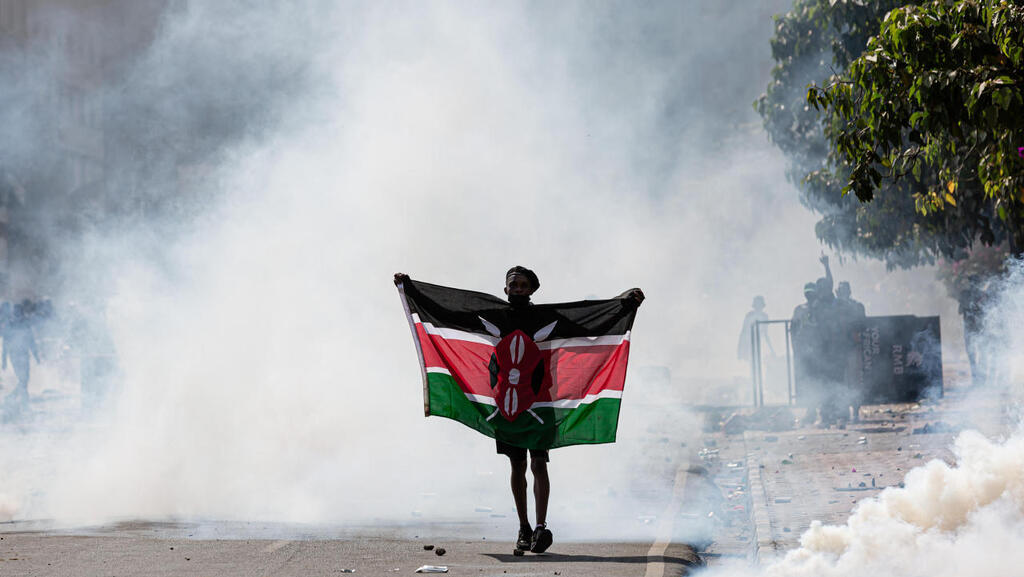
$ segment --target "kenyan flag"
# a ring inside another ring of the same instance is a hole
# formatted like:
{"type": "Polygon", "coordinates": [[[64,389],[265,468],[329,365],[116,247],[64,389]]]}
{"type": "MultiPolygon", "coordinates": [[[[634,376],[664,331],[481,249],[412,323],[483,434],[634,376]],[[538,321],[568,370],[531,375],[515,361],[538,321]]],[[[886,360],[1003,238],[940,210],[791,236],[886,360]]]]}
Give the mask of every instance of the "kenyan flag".
{"type": "Polygon", "coordinates": [[[637,309],[632,299],[624,298],[514,307],[502,299],[483,293],[461,290],[411,280],[397,286],[414,336],[424,378],[425,414],[452,418],[486,435],[516,446],[534,449],[547,449],[570,445],[614,442],[628,358],[630,333],[637,309]]]}

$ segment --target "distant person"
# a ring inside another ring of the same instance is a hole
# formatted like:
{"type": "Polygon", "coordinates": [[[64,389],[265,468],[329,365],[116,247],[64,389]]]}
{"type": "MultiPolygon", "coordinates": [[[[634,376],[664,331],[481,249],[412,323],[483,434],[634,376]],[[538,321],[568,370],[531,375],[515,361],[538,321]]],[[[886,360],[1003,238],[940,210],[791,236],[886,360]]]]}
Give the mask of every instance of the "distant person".
{"type": "MultiPolygon", "coordinates": [[[[744,319],[737,347],[737,358],[741,360],[748,361],[752,360],[752,334],[755,323],[761,321],[768,321],[769,317],[765,311],[765,298],[759,295],[753,298],[752,306],[752,310],[747,313],[744,319]]],[[[771,354],[775,354],[768,335],[764,335],[764,339],[771,354]]]]}
{"type": "Polygon", "coordinates": [[[817,296],[817,285],[813,282],[805,283],[804,292],[805,302],[795,307],[791,318],[790,329],[793,349],[794,369],[794,380],[798,397],[808,401],[812,409],[816,409],[817,379],[814,367],[815,363],[814,359],[817,355],[817,329],[811,314],[811,310],[815,303],[817,296]]]}
{"type": "Polygon", "coordinates": [[[837,301],[840,307],[841,315],[846,318],[854,320],[866,317],[866,313],[864,305],[852,298],[852,292],[848,281],[843,281],[839,283],[836,293],[837,301]]]}
{"type": "Polygon", "coordinates": [[[6,370],[9,358],[18,382],[14,391],[9,395],[8,400],[22,409],[27,408],[28,402],[28,385],[30,374],[30,354],[39,364],[39,357],[32,328],[31,319],[27,316],[25,302],[14,305],[12,317],[3,333],[2,364],[2,369],[6,370]]]}
{"type": "Polygon", "coordinates": [[[978,385],[984,384],[987,379],[987,372],[985,366],[984,350],[980,345],[980,337],[983,327],[983,319],[986,296],[983,286],[983,280],[979,275],[973,274],[968,276],[965,288],[958,295],[959,311],[963,321],[964,340],[969,362],[973,384],[978,385]]]}
{"type": "Polygon", "coordinates": [[[791,332],[795,335],[802,332],[810,322],[810,317],[811,307],[814,303],[817,293],[817,285],[813,281],[805,284],[803,292],[805,298],[805,302],[795,307],[791,320],[791,332]]]}
{"type": "Polygon", "coordinates": [[[852,409],[852,417],[855,422],[859,421],[860,407],[863,401],[864,391],[860,389],[861,379],[859,374],[861,345],[860,338],[866,316],[865,308],[863,304],[853,299],[849,282],[843,281],[838,284],[836,295],[836,303],[839,323],[837,344],[839,348],[838,353],[845,366],[843,382],[847,393],[844,401],[848,403],[852,409]]]}

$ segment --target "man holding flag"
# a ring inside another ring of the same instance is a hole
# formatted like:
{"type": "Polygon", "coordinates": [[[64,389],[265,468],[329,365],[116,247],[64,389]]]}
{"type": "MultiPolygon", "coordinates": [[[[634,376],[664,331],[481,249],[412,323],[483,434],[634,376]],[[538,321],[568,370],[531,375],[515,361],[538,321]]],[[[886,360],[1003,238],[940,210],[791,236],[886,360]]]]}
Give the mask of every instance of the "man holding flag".
{"type": "Polygon", "coordinates": [[[540,287],[536,273],[518,265],[507,271],[504,290],[507,302],[490,295],[417,282],[401,272],[394,276],[414,337],[424,378],[425,414],[449,417],[496,439],[497,452],[509,457],[511,465],[511,487],[520,523],[517,551],[544,552],[554,540],[545,523],[549,492],[548,449],[570,445],[614,442],[628,355],[630,333],[636,310],[645,297],[640,289],[632,289],[613,299],[533,306],[529,298],[540,287]],[[526,468],[529,449],[538,525],[531,531],[528,514],[526,468]]]}

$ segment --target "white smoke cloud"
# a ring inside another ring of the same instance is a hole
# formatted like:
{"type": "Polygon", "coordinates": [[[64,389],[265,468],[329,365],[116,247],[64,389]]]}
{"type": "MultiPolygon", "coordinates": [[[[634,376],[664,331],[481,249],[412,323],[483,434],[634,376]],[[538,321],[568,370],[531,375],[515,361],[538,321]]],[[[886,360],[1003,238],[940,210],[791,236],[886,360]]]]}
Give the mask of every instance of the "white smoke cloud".
{"type": "Polygon", "coordinates": [[[1024,536],[1024,478],[1019,474],[1024,463],[1024,436],[1021,432],[1002,442],[990,440],[974,430],[960,434],[954,444],[955,466],[936,460],[908,472],[902,488],[887,488],[878,497],[860,502],[844,526],[830,526],[815,522],[801,538],[799,548],[786,554],[783,560],[766,568],[765,574],[773,577],[817,576],[822,577],[875,575],[994,576],[1011,574],[1024,560],[1019,544],[1024,536]]]}
{"type": "MultiPolygon", "coordinates": [[[[707,378],[731,383],[747,374],[733,355],[742,317],[754,293],[765,294],[774,317],[784,317],[799,302],[801,283],[819,276],[812,215],[801,209],[784,177],[784,163],[762,136],[749,105],[765,82],[745,83],[720,71],[715,51],[738,17],[755,34],[727,53],[733,66],[767,76],[770,23],[745,7],[698,2],[685,14],[669,5],[638,13],[614,4],[595,10],[588,3],[551,6],[371,3],[320,14],[316,3],[305,5],[298,18],[273,10],[224,10],[198,6],[169,18],[142,66],[174,85],[190,82],[189,62],[201,62],[199,79],[216,79],[220,57],[244,71],[258,70],[278,47],[304,64],[311,80],[297,93],[272,94],[277,119],[238,136],[214,156],[202,190],[211,192],[197,221],[154,224],[177,233],[155,258],[151,230],[101,231],[87,239],[112,287],[106,311],[123,373],[123,391],[109,417],[91,426],[30,441],[38,458],[26,462],[22,447],[0,451],[19,473],[8,480],[19,518],[53,518],[70,524],[120,518],[188,517],[323,522],[410,518],[413,510],[432,518],[464,518],[482,505],[514,518],[504,458],[494,455],[492,442],[448,420],[424,419],[415,354],[390,276],[398,270],[431,282],[498,293],[505,268],[521,263],[537,270],[544,285],[536,300],[546,302],[612,295],[638,285],[648,294],[635,328],[632,364],[669,366],[680,398],[702,394],[707,378]],[[165,71],[162,63],[185,46],[189,57],[165,71]],[[703,89],[717,81],[718,91],[719,109],[703,89]]],[[[629,486],[656,455],[637,453],[662,430],[674,443],[694,439],[698,422],[681,408],[651,416],[653,388],[634,376],[626,392],[619,445],[560,449],[552,457],[552,516],[567,521],[582,510],[608,516],[648,506],[626,497],[601,498],[601,491],[629,486]]],[[[850,278],[855,291],[881,281],[877,268],[837,265],[837,279],[850,278]]],[[[233,74],[241,100],[259,99],[260,75],[233,74]]],[[[221,101],[236,91],[199,83],[188,99],[221,101]]],[[[599,526],[579,535],[623,538],[626,528],[599,526]]],[[[938,299],[930,299],[905,312],[933,313],[938,299]]],[[[878,291],[873,312],[886,312],[886,291],[878,291]]],[[[75,279],[88,279],[96,270],[76,270],[75,279]]],[[[671,474],[660,491],[671,494],[671,474]]]]}

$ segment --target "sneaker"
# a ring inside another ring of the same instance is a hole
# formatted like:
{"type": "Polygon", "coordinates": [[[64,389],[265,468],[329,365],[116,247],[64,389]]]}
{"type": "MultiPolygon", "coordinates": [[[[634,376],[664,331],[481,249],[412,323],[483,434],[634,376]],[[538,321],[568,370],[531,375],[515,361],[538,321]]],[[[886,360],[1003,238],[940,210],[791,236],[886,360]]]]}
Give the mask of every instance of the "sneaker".
{"type": "Polygon", "coordinates": [[[530,547],[530,551],[536,553],[542,553],[550,547],[553,541],[553,536],[551,531],[547,529],[546,524],[542,525],[538,525],[534,531],[532,537],[532,546],[530,547]]]}
{"type": "Polygon", "coordinates": [[[516,549],[522,551],[530,550],[532,545],[531,536],[531,532],[528,526],[519,528],[518,537],[516,543],[516,549]]]}

